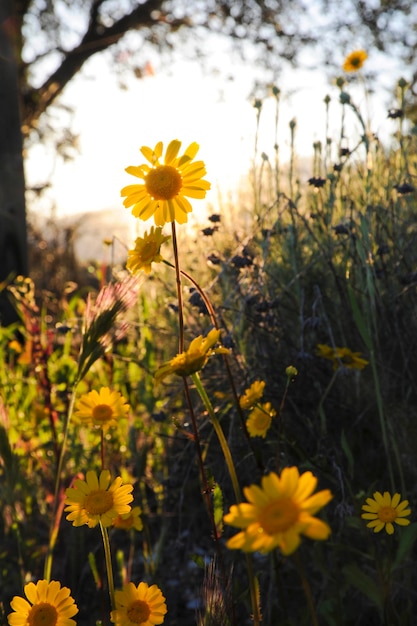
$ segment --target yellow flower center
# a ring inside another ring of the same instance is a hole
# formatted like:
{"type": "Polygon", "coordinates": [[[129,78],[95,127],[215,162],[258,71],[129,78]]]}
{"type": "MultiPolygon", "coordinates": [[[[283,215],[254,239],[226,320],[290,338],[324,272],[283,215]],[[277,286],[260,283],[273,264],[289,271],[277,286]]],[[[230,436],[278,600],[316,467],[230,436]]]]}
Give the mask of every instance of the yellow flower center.
{"type": "Polygon", "coordinates": [[[150,608],[147,602],[140,600],[135,600],[129,607],[127,610],[127,615],[130,621],[136,624],[140,624],[145,623],[148,619],[150,615],[150,608]]]}
{"type": "Polygon", "coordinates": [[[56,608],[52,605],[46,602],[40,602],[31,607],[28,615],[27,622],[29,626],[54,626],[57,624],[58,614],[56,608]]]}
{"type": "Polygon", "coordinates": [[[299,509],[295,502],[287,497],[270,503],[263,508],[259,516],[259,523],[262,528],[267,534],[272,535],[286,531],[295,524],[299,516],[299,509]]]}
{"type": "Polygon", "coordinates": [[[356,67],[360,66],[361,61],[361,57],[357,56],[355,56],[350,59],[350,61],[352,66],[356,67]]]}
{"type": "Polygon", "coordinates": [[[113,505],[113,497],[112,493],[106,490],[100,489],[92,490],[86,497],[84,502],[84,506],[87,512],[91,515],[102,515],[111,509],[113,505]]]}
{"type": "Polygon", "coordinates": [[[145,180],[145,187],[150,196],[156,200],[169,200],[174,198],[179,192],[182,186],[182,177],[176,168],[168,165],[162,165],[150,170],[145,180]]]}
{"type": "Polygon", "coordinates": [[[104,423],[112,419],[113,415],[113,412],[110,406],[106,404],[99,404],[93,408],[92,413],[93,419],[98,422],[102,422],[104,423]]]}
{"type": "Polygon", "coordinates": [[[377,514],[380,520],[385,523],[393,522],[397,517],[397,515],[396,511],[393,507],[389,506],[385,506],[380,509],[377,514]]]}

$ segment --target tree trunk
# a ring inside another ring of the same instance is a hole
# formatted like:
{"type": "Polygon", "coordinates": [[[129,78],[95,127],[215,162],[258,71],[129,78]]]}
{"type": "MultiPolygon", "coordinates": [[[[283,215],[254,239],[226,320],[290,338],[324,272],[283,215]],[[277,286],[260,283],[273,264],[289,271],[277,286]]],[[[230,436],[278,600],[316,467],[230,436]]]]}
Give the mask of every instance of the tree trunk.
{"type": "MultiPolygon", "coordinates": [[[[25,186],[22,149],[22,138],[20,121],[19,106],[17,50],[17,25],[13,17],[11,0],[1,0],[0,17],[0,282],[9,280],[18,275],[28,275],[25,199],[25,186]]],[[[16,315],[5,290],[1,288],[4,284],[0,286],[0,325],[7,325],[16,319],[16,315]]]]}

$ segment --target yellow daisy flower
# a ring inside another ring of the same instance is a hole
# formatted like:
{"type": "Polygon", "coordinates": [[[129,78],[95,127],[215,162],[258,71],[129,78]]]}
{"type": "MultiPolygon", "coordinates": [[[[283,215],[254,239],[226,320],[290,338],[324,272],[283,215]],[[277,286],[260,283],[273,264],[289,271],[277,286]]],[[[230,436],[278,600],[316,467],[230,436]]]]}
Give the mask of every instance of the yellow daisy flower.
{"type": "Polygon", "coordinates": [[[245,410],[250,409],[262,398],[265,386],[265,381],[257,380],[252,383],[250,387],[245,390],[244,394],[240,397],[239,402],[241,408],[245,410]]]}
{"type": "Polygon", "coordinates": [[[362,357],[360,352],[354,352],[346,347],[337,347],[333,348],[324,344],[317,344],[316,354],[321,357],[332,361],[334,371],[340,367],[344,367],[348,369],[355,369],[362,370],[370,363],[362,357]]]}
{"type": "Polygon", "coordinates": [[[135,248],[128,251],[128,258],[126,267],[133,275],[143,269],[148,275],[151,271],[152,262],[157,263],[164,261],[160,251],[161,245],[170,239],[170,237],[162,235],[162,228],[152,226],[149,232],[145,232],[143,237],[138,237],[135,242],[135,248]]]}
{"type": "Polygon", "coordinates": [[[164,620],[167,609],[164,596],[157,585],[149,585],[144,582],[140,582],[137,587],[131,581],[120,590],[115,590],[115,599],[116,609],[111,612],[111,621],[118,626],[153,626],[162,624],[164,620]]]}
{"type": "Polygon", "coordinates": [[[166,223],[176,221],[180,224],[186,223],[188,218],[187,214],[192,211],[192,207],[187,198],[204,199],[207,191],[211,187],[210,183],[202,178],[206,173],[204,161],[193,161],[199,149],[199,145],[194,142],[187,148],[182,156],[178,156],[181,145],[181,141],[173,140],[168,145],[163,163],[159,162],[163,153],[163,142],[157,143],[154,150],[145,146],[141,148],[141,152],[151,165],[129,166],[125,171],[143,180],[141,184],[128,185],[121,190],[121,195],[125,197],[123,204],[127,208],[132,207],[132,214],[145,221],[154,215],[155,226],[162,226],[166,223]]]}
{"type": "Polygon", "coordinates": [[[119,419],[125,417],[129,411],[130,407],[126,402],[124,398],[119,392],[110,390],[109,387],[103,387],[98,391],[94,390],[81,396],[76,405],[76,409],[74,413],[74,419],[84,425],[91,425],[95,427],[107,429],[117,425],[119,419]]]}
{"type": "Polygon", "coordinates": [[[31,582],[25,585],[24,592],[27,600],[19,596],[14,596],[10,604],[14,612],[9,614],[7,618],[10,626],[76,626],[76,621],[71,618],[78,613],[78,608],[70,594],[70,589],[66,587],[62,587],[59,581],[53,581],[41,580],[36,583],[31,582]]]}
{"type": "Polygon", "coordinates": [[[256,406],[251,412],[246,422],[247,429],[251,437],[257,437],[257,436],[265,438],[268,431],[271,425],[272,417],[276,415],[276,411],[271,408],[271,403],[267,402],[260,406],[256,406]]]}
{"type": "Polygon", "coordinates": [[[109,470],[103,470],[98,477],[95,471],[91,470],[86,473],[86,480],[77,479],[73,487],[66,490],[65,510],[68,514],[66,519],[72,522],[74,526],[87,525],[91,528],[96,526],[99,522],[105,527],[110,527],[117,516],[130,513],[131,509],[129,504],[133,499],[131,492],[134,488],[130,484],[122,485],[122,477],[117,477],[111,484],[111,476],[109,470]]]}
{"type": "Polygon", "coordinates": [[[300,544],[302,534],[314,540],[326,540],[331,532],[328,525],[313,515],[331,500],[333,494],[327,489],[312,495],[318,480],[309,470],[301,475],[296,467],[284,468],[280,476],[273,472],[262,478],[261,487],[254,485],[244,488],[244,493],[248,501],[231,507],[229,513],[224,516],[225,523],[243,530],[227,541],[228,549],[240,549],[246,552],[257,551],[267,553],[278,547],[285,556],[294,552],[300,544]]]}
{"type": "Polygon", "coordinates": [[[411,514],[411,509],[407,508],[409,504],[408,500],[401,501],[401,496],[398,492],[392,496],[386,490],[383,495],[379,491],[375,491],[372,498],[366,498],[366,504],[362,506],[362,510],[366,512],[361,515],[362,519],[372,520],[366,524],[368,527],[373,529],[375,533],[379,532],[384,528],[389,535],[394,534],[394,527],[393,523],[404,526],[411,524],[409,519],[404,519],[411,514]]]}
{"type": "Polygon", "coordinates": [[[213,348],[214,344],[219,342],[221,330],[212,329],[204,339],[202,335],[193,339],[187,351],[177,355],[168,362],[162,365],[156,372],[154,376],[158,382],[170,374],[175,374],[179,376],[188,376],[202,369],[207,362],[209,357],[215,354],[229,354],[229,350],[223,347],[213,348]]]}
{"type": "Polygon", "coordinates": [[[141,516],[142,511],[140,507],[137,506],[132,508],[130,512],[125,514],[119,515],[113,519],[112,526],[119,529],[129,530],[133,528],[138,531],[142,531],[143,527],[141,516]]]}
{"type": "Polygon", "coordinates": [[[364,50],[355,50],[348,55],[345,59],[343,65],[343,70],[346,72],[353,72],[357,71],[362,68],[366,59],[368,58],[368,53],[364,50]]]}

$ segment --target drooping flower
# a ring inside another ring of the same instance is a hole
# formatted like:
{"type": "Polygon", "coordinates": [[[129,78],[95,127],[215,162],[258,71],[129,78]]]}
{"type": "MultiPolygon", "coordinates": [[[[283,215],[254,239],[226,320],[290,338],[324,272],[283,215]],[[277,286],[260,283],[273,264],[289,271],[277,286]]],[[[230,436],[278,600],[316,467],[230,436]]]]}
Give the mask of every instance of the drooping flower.
{"type": "Polygon", "coordinates": [[[193,161],[200,146],[195,142],[189,145],[182,156],[178,156],[181,145],[180,141],[172,140],[167,147],[163,162],[160,161],[163,153],[163,142],[158,142],[153,150],[145,146],[141,148],[141,152],[150,164],[144,164],[137,166],[130,166],[125,170],[130,174],[144,181],[140,184],[128,185],[121,190],[121,195],[125,198],[123,203],[125,207],[132,207],[132,214],[145,221],[154,215],[155,226],[162,226],[166,223],[175,221],[182,224],[187,222],[188,215],[192,210],[192,206],[187,198],[204,199],[207,191],[212,185],[202,177],[206,174],[204,161],[193,161]]]}
{"type": "Polygon", "coordinates": [[[65,510],[68,514],[66,519],[76,526],[87,525],[91,528],[96,526],[100,522],[105,527],[109,527],[117,516],[130,513],[131,509],[129,504],[133,499],[132,492],[133,486],[129,484],[122,485],[122,477],[117,477],[112,483],[110,472],[103,469],[98,477],[94,469],[87,472],[85,480],[77,479],[73,487],[66,490],[65,510]]]}
{"type": "Polygon", "coordinates": [[[343,70],[346,72],[353,72],[357,71],[362,68],[368,56],[367,52],[361,49],[360,50],[356,50],[350,53],[345,59],[343,65],[343,70]]]}
{"type": "Polygon", "coordinates": [[[246,552],[257,551],[267,553],[278,547],[284,555],[289,555],[297,549],[303,535],[315,540],[326,540],[331,532],[328,524],[313,516],[316,512],[327,504],[332,498],[331,492],[326,489],[313,494],[317,484],[317,478],[309,471],[300,475],[297,467],[283,468],[280,476],[273,472],[262,478],[261,487],[254,485],[244,488],[244,494],[248,501],[231,507],[229,513],[224,516],[224,521],[228,524],[243,530],[227,541],[228,549],[240,549],[246,552]]]}
{"type": "Polygon", "coordinates": [[[250,387],[245,390],[244,394],[240,397],[239,402],[241,408],[245,410],[251,409],[262,398],[265,386],[265,381],[257,380],[252,383],[250,387]]]}
{"type": "Polygon", "coordinates": [[[103,387],[98,391],[94,390],[81,396],[76,405],[74,415],[74,419],[85,426],[93,426],[106,429],[117,425],[118,420],[126,416],[130,408],[123,396],[117,391],[112,391],[107,387],[103,387]]]}
{"type": "Polygon", "coordinates": [[[361,507],[364,512],[361,516],[363,519],[370,520],[367,524],[368,527],[373,529],[375,533],[379,532],[385,528],[386,532],[390,535],[394,533],[394,523],[403,526],[410,525],[410,520],[406,519],[411,513],[408,500],[401,501],[401,495],[396,492],[393,496],[386,490],[383,495],[379,491],[375,491],[372,498],[366,498],[366,504],[361,507]]]}
{"type": "Polygon", "coordinates": [[[145,232],[143,237],[136,238],[134,250],[128,250],[128,258],[126,267],[133,275],[143,269],[148,275],[151,271],[151,267],[152,263],[158,263],[163,261],[163,257],[160,253],[160,249],[163,244],[171,238],[162,234],[162,228],[152,226],[149,232],[145,232]]]}
{"type": "Polygon", "coordinates": [[[84,425],[89,425],[107,430],[109,427],[117,425],[119,418],[125,418],[130,408],[121,394],[117,391],[111,391],[109,387],[103,387],[98,391],[94,390],[81,396],[76,405],[76,409],[74,413],[74,419],[84,425]]]}
{"type": "Polygon", "coordinates": [[[204,339],[203,335],[193,339],[187,351],[178,354],[169,361],[161,366],[156,372],[154,376],[156,381],[160,381],[170,374],[175,374],[179,376],[188,376],[202,369],[208,361],[209,357],[215,354],[229,354],[229,350],[223,347],[212,348],[219,340],[221,331],[213,328],[204,339]]]}
{"type": "Polygon", "coordinates": [[[165,598],[157,585],[149,586],[146,582],[141,582],[136,586],[131,581],[120,590],[115,590],[115,599],[116,609],[111,612],[111,621],[118,626],[153,626],[162,624],[165,618],[167,612],[167,608],[165,598]]]}
{"type": "Polygon", "coordinates": [[[25,585],[24,592],[27,600],[19,596],[14,596],[10,604],[14,612],[8,615],[8,621],[10,626],[76,626],[76,621],[71,618],[78,613],[78,608],[70,594],[71,592],[69,588],[61,586],[60,582],[54,581],[41,580],[36,583],[31,582],[25,585]]]}
{"type": "Polygon", "coordinates": [[[257,436],[265,438],[268,431],[271,425],[272,417],[276,415],[276,411],[271,407],[271,403],[267,402],[259,406],[255,406],[250,413],[246,423],[248,432],[251,437],[257,437],[257,436]]]}
{"type": "Polygon", "coordinates": [[[130,512],[126,514],[119,515],[115,518],[113,520],[112,526],[119,529],[127,530],[134,529],[140,532],[143,528],[143,525],[141,517],[142,509],[138,506],[132,508],[130,512]]]}
{"type": "Polygon", "coordinates": [[[344,367],[348,369],[355,369],[362,370],[370,363],[362,357],[360,352],[354,352],[346,347],[333,347],[323,344],[317,344],[316,354],[321,357],[330,360],[333,365],[333,369],[335,370],[341,367],[344,367]]]}

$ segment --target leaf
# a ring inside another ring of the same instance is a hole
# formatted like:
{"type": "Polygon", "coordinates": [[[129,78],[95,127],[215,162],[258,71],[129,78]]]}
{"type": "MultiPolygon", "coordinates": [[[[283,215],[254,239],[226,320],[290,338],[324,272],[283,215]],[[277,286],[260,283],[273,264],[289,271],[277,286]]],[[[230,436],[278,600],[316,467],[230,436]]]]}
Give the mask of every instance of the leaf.
{"type": "Polygon", "coordinates": [[[361,336],[365,344],[369,351],[372,351],[372,340],[366,323],[354,294],[352,289],[348,284],[348,294],[355,322],[361,336]]]}
{"type": "Polygon", "coordinates": [[[400,566],[403,561],[411,550],[417,538],[417,523],[413,523],[401,530],[401,535],[397,551],[392,567],[393,570],[400,566]]]}
{"type": "Polygon", "coordinates": [[[371,577],[366,574],[355,564],[351,564],[346,566],[345,566],[343,570],[348,582],[355,587],[370,599],[379,609],[382,613],[384,605],[384,598],[383,591],[375,582],[371,577]]]}

